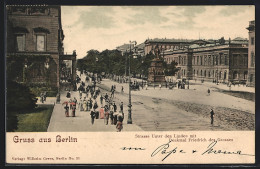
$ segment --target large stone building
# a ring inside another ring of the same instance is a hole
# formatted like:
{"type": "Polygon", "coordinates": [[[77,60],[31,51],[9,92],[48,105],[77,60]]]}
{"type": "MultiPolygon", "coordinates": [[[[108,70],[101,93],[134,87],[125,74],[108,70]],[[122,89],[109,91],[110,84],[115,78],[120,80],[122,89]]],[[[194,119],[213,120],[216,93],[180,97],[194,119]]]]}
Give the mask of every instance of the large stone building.
{"type": "Polygon", "coordinates": [[[196,44],[191,45],[184,49],[175,50],[171,51],[172,50],[165,51],[164,56],[164,60],[169,64],[173,61],[177,62],[179,70],[177,73],[177,78],[182,78],[198,80],[213,81],[226,83],[230,81],[236,83],[245,83],[247,79],[248,71],[247,72],[248,58],[248,49],[247,40],[239,38],[240,39],[229,40],[228,42],[209,44],[200,45],[196,44]]]}
{"type": "Polygon", "coordinates": [[[145,43],[144,52],[145,55],[150,54],[148,53],[153,52],[156,46],[159,46],[160,51],[163,51],[171,49],[182,49],[186,48],[191,44],[192,40],[173,39],[160,39],[157,38],[153,39],[148,39],[143,43],[145,43]]]}
{"type": "Polygon", "coordinates": [[[249,23],[249,27],[247,28],[249,31],[249,37],[248,54],[248,79],[247,84],[250,86],[255,86],[255,21],[250,21],[249,23]]]}
{"type": "Polygon", "coordinates": [[[188,48],[188,46],[192,45],[193,44],[203,45],[210,44],[214,43],[214,40],[200,40],[182,39],[160,39],[156,38],[154,39],[148,39],[144,42],[145,44],[144,51],[144,55],[146,55],[150,53],[150,52],[154,53],[154,50],[156,46],[159,46],[159,49],[161,53],[161,55],[163,55],[165,51],[170,50],[180,50],[188,48]]]}
{"type": "Polygon", "coordinates": [[[32,6],[28,6],[7,6],[7,69],[9,70],[7,76],[13,80],[26,84],[30,86],[49,87],[57,89],[60,85],[60,66],[61,58],[64,57],[70,60],[75,60],[76,56],[75,51],[69,59],[64,54],[63,42],[64,36],[61,21],[61,6],[32,6]]]}

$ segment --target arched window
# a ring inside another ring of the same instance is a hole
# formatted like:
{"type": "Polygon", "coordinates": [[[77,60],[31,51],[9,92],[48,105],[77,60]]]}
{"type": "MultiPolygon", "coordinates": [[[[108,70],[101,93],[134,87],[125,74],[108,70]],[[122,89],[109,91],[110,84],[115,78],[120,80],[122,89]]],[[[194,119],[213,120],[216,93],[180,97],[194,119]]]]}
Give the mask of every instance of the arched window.
{"type": "Polygon", "coordinates": [[[206,77],[206,69],[204,72],[204,76],[206,77]]]}
{"type": "Polygon", "coordinates": [[[208,73],[208,77],[211,77],[210,70],[208,73]]]}
{"type": "Polygon", "coordinates": [[[200,73],[201,77],[203,75],[203,71],[201,69],[201,75],[200,73]]]}

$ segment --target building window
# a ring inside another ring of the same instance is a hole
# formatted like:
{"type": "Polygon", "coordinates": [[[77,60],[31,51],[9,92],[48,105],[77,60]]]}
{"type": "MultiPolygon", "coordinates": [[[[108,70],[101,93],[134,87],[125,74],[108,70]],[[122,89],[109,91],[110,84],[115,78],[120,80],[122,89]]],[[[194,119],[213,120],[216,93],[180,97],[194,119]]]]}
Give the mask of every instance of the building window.
{"type": "Polygon", "coordinates": [[[225,65],[228,65],[227,55],[224,55],[225,63],[225,65]]]}
{"type": "Polygon", "coordinates": [[[36,50],[39,51],[45,51],[46,49],[45,43],[46,44],[45,42],[46,40],[44,35],[36,35],[36,50]]]}
{"type": "Polygon", "coordinates": [[[226,79],[227,73],[225,70],[224,75],[224,79],[226,79]]]}
{"type": "Polygon", "coordinates": [[[201,76],[204,76],[202,75],[203,71],[201,69],[201,76]]]}
{"type": "Polygon", "coordinates": [[[197,65],[199,65],[199,56],[197,56],[197,65]]]}
{"type": "Polygon", "coordinates": [[[20,35],[16,35],[16,50],[19,51],[25,51],[25,35],[23,34],[18,34],[20,35]]]}
{"type": "Polygon", "coordinates": [[[216,65],[218,65],[218,56],[216,56],[216,65]]]}
{"type": "Polygon", "coordinates": [[[213,54],[213,67],[215,64],[215,56],[213,54]]]}
{"type": "Polygon", "coordinates": [[[223,64],[222,63],[222,54],[220,54],[220,58],[219,65],[223,64]]]}
{"type": "Polygon", "coordinates": [[[254,41],[255,41],[253,36],[252,38],[251,36],[251,45],[254,45],[254,41]]]}
{"type": "Polygon", "coordinates": [[[239,75],[237,71],[234,71],[233,75],[233,79],[236,79],[234,80],[238,79],[239,75]]]}
{"type": "Polygon", "coordinates": [[[248,80],[247,79],[248,72],[246,70],[244,73],[244,80],[248,80]]]}
{"type": "Polygon", "coordinates": [[[208,73],[208,77],[211,77],[210,70],[208,73]]]}
{"type": "Polygon", "coordinates": [[[204,56],[204,65],[206,65],[207,61],[207,56],[204,56]]]}
{"type": "Polygon", "coordinates": [[[211,65],[211,56],[209,54],[208,59],[208,65],[211,65]]]}
{"type": "Polygon", "coordinates": [[[237,63],[238,59],[236,58],[238,58],[237,55],[233,55],[233,66],[238,65],[237,63]]]}
{"type": "Polygon", "coordinates": [[[186,65],[186,55],[184,58],[184,65],[186,65]]]}
{"type": "Polygon", "coordinates": [[[246,55],[244,55],[244,66],[247,66],[248,64],[248,56],[246,55]]]}
{"type": "Polygon", "coordinates": [[[250,81],[252,84],[253,80],[253,74],[250,74],[250,81]]]}
{"type": "Polygon", "coordinates": [[[206,77],[206,69],[204,72],[204,76],[206,77]]]}
{"type": "Polygon", "coordinates": [[[251,66],[254,66],[254,52],[252,50],[251,55],[251,66]]]}
{"type": "Polygon", "coordinates": [[[200,65],[203,65],[203,60],[201,55],[200,58],[200,65]]]}

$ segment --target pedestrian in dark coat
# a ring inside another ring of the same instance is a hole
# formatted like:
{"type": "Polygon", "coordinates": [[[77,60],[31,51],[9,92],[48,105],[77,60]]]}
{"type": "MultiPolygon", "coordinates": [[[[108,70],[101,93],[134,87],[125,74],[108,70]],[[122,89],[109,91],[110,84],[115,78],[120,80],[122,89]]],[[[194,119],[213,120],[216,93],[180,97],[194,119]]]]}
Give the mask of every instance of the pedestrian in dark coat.
{"type": "Polygon", "coordinates": [[[123,126],[122,122],[118,121],[116,126],[117,132],[121,132],[122,128],[123,130],[123,126]]]}
{"type": "Polygon", "coordinates": [[[114,119],[114,114],[113,116],[114,112],[114,108],[111,104],[110,109],[110,115],[111,125],[113,125],[114,119]]]}
{"type": "Polygon", "coordinates": [[[115,103],[115,101],[113,105],[114,109],[114,113],[115,112],[117,111],[117,107],[115,103]]]}
{"type": "Polygon", "coordinates": [[[210,114],[211,119],[211,123],[213,126],[214,118],[214,114],[215,114],[212,108],[210,114]]]}
{"type": "Polygon", "coordinates": [[[103,104],[103,96],[101,94],[100,98],[100,102],[102,106],[103,104]]]}
{"type": "Polygon", "coordinates": [[[123,102],[121,102],[120,107],[120,111],[123,112],[123,102]]]}
{"type": "Polygon", "coordinates": [[[65,116],[68,117],[69,117],[69,107],[67,103],[65,107],[64,106],[65,112],[65,116]]]}
{"type": "Polygon", "coordinates": [[[72,117],[75,117],[76,105],[75,103],[72,107],[72,117]]]}
{"type": "Polygon", "coordinates": [[[66,95],[67,98],[70,98],[71,96],[71,94],[69,90],[66,95]]]}
{"type": "Polygon", "coordinates": [[[105,112],[105,124],[108,125],[109,115],[109,109],[107,105],[106,104],[104,108],[105,112]]]}
{"type": "Polygon", "coordinates": [[[96,101],[94,103],[93,109],[94,107],[94,110],[98,108],[98,105],[96,101]]]}
{"type": "Polygon", "coordinates": [[[96,115],[95,116],[95,112],[92,108],[90,113],[91,119],[91,124],[93,125],[94,124],[94,120],[96,115]]]}

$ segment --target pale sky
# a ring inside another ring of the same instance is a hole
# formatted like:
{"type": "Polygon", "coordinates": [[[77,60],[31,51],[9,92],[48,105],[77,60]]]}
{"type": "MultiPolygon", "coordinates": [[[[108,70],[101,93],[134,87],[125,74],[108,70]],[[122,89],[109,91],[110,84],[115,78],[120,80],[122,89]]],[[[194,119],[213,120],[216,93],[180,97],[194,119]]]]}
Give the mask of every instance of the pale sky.
{"type": "Polygon", "coordinates": [[[255,10],[254,6],[242,5],[244,6],[61,6],[61,12],[62,26],[65,34],[64,45],[64,51],[70,53],[75,49],[77,53],[77,58],[81,58],[85,56],[87,51],[94,49],[100,51],[100,52],[106,49],[114,49],[119,46],[130,41],[136,40],[139,45],[147,39],[159,38],[192,39],[206,39],[220,39],[223,35],[225,39],[239,37],[248,38],[248,31],[246,28],[251,20],[255,20],[255,10]]]}

